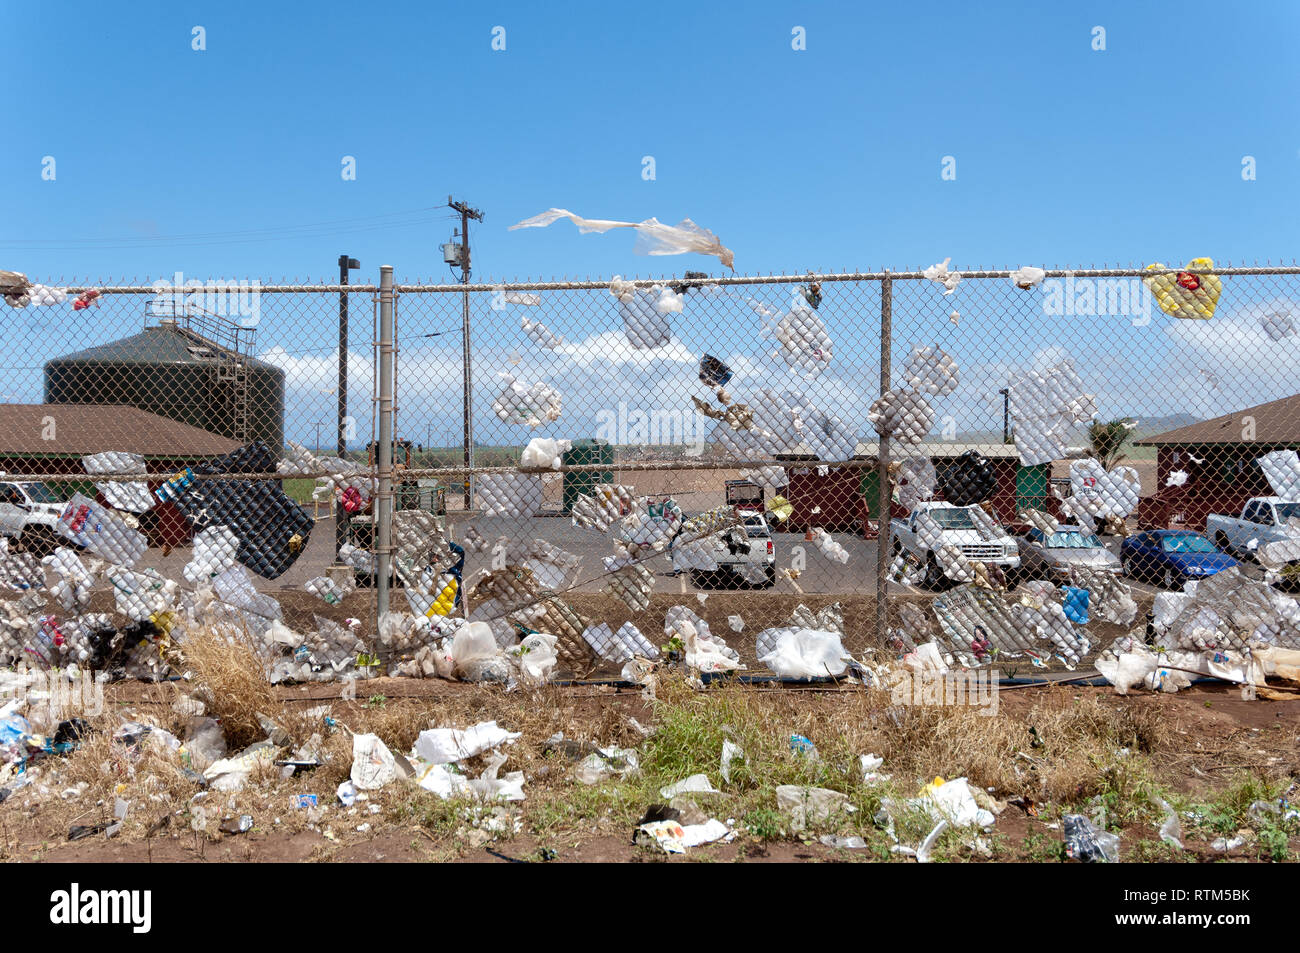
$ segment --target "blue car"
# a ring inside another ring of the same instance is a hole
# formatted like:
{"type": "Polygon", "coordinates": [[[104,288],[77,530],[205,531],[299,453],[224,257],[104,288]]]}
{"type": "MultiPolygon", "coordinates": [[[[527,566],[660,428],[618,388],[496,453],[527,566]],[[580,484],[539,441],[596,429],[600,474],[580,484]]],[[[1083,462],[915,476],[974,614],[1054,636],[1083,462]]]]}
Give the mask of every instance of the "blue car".
{"type": "Polygon", "coordinates": [[[1185,581],[1204,578],[1238,565],[1237,560],[1221,551],[1203,534],[1185,530],[1166,530],[1140,532],[1123,540],[1120,552],[1123,574],[1147,583],[1163,585],[1165,589],[1179,589],[1185,581]]]}

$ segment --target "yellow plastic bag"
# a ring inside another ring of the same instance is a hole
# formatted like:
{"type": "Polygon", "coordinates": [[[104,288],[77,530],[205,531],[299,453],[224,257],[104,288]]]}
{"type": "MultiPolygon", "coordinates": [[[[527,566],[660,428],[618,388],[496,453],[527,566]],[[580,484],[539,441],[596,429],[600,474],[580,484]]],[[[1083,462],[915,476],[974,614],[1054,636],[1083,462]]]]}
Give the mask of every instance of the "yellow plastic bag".
{"type": "MultiPolygon", "coordinates": [[[[1207,320],[1213,316],[1222,288],[1221,278],[1213,274],[1194,274],[1183,270],[1175,275],[1162,274],[1143,279],[1144,284],[1153,295],[1162,311],[1177,318],[1207,320]]],[[[1215,266],[1211,258],[1195,258],[1189,262],[1186,268],[1209,272],[1215,266]]],[[[1147,267],[1148,271],[1165,269],[1165,265],[1157,263],[1147,267]]]]}

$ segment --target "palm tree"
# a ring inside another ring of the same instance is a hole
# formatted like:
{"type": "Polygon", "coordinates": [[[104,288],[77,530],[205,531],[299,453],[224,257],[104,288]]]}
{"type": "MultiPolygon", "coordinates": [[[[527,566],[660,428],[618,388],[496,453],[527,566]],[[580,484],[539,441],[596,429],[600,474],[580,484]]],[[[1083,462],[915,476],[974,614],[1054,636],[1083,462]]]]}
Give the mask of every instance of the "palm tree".
{"type": "Polygon", "coordinates": [[[1128,418],[1094,423],[1089,426],[1088,433],[1091,454],[1108,470],[1126,457],[1122,450],[1137,425],[1136,419],[1128,418]]]}

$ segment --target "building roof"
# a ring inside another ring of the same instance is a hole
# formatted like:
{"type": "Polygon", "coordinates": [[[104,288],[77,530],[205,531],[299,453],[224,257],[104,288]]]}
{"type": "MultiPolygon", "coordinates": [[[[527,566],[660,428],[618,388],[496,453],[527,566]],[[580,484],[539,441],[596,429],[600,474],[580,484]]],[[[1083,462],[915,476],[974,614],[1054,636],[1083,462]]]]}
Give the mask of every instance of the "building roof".
{"type": "Polygon", "coordinates": [[[159,326],[146,327],[141,333],[51,359],[46,366],[68,363],[159,364],[204,364],[223,359],[238,359],[250,368],[279,370],[274,365],[246,356],[238,354],[219,343],[209,339],[188,328],[173,324],[164,324],[159,326]]]}
{"type": "Polygon", "coordinates": [[[1134,441],[1135,446],[1151,445],[1252,444],[1260,445],[1281,444],[1300,444],[1300,395],[1291,396],[1134,441]],[[1254,417],[1254,439],[1248,440],[1243,437],[1244,417],[1254,417]]]}
{"type": "Polygon", "coordinates": [[[119,405],[37,404],[0,404],[0,456],[26,455],[37,456],[79,456],[107,451],[125,451],[156,458],[181,459],[225,454],[241,446],[237,441],[133,407],[119,405]],[[43,439],[44,435],[53,433],[53,439],[43,439]]]}

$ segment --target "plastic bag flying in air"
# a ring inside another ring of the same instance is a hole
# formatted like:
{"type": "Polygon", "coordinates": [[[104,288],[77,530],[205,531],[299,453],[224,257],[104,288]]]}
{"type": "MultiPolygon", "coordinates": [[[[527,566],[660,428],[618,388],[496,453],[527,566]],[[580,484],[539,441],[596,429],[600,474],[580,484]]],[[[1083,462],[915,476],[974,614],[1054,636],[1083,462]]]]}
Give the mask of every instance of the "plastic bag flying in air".
{"type": "Polygon", "coordinates": [[[513,225],[509,230],[531,227],[545,227],[562,218],[568,218],[576,225],[581,233],[603,233],[614,228],[631,228],[636,230],[638,235],[635,251],[639,254],[652,255],[669,255],[693,253],[715,256],[725,266],[734,271],[734,253],[723,245],[713,233],[697,225],[688,218],[674,226],[663,225],[654,218],[638,223],[604,220],[588,220],[563,209],[553,208],[513,225]]]}

